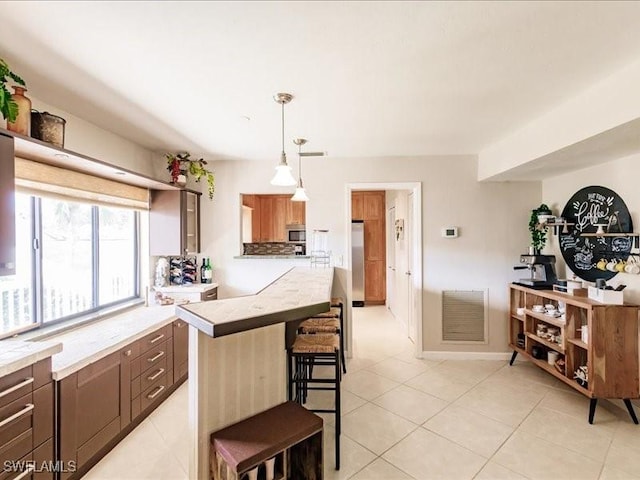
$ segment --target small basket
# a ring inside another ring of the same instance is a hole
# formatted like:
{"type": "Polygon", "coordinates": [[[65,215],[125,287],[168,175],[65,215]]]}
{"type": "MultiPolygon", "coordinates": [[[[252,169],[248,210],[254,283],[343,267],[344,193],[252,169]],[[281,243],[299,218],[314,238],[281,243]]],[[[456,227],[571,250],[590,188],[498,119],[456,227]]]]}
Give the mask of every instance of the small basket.
{"type": "Polygon", "coordinates": [[[66,120],[61,117],[45,112],[40,112],[36,110],[31,110],[31,137],[50,143],[60,148],[64,148],[64,141],[66,120]]]}

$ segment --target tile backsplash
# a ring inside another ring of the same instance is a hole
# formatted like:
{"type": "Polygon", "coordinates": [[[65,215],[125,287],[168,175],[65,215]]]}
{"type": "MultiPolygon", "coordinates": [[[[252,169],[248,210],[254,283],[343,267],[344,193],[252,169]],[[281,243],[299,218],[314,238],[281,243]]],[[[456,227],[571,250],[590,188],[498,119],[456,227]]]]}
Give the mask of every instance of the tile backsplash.
{"type": "Polygon", "coordinates": [[[295,255],[295,245],[288,243],[243,243],[243,255],[295,255]]]}

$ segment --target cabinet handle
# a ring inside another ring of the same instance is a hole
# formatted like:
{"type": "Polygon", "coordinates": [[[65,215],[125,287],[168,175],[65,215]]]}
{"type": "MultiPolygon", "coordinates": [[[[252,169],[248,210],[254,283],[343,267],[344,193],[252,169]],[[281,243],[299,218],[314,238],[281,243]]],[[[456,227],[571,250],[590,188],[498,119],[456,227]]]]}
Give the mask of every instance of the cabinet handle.
{"type": "Polygon", "coordinates": [[[24,408],[18,412],[8,417],[0,422],[0,428],[1,428],[34,409],[34,404],[28,403],[30,404],[26,404],[24,408]]]}
{"type": "Polygon", "coordinates": [[[148,342],[151,344],[153,344],[160,340],[166,336],[163,334],[161,334],[159,335],[153,339],[148,342]]]}
{"type": "Polygon", "coordinates": [[[22,382],[1,392],[0,393],[0,398],[1,398],[21,388],[34,382],[34,378],[33,377],[29,377],[22,382]]]}
{"type": "Polygon", "coordinates": [[[158,387],[157,387],[154,392],[147,395],[148,400],[149,399],[153,399],[162,392],[165,388],[165,387],[166,386],[162,385],[158,387]]]}
{"type": "Polygon", "coordinates": [[[180,328],[184,325],[180,322],[176,322],[176,327],[178,328],[180,328]]]}
{"type": "Polygon", "coordinates": [[[154,362],[160,358],[165,355],[165,353],[164,351],[160,351],[159,353],[152,357],[147,359],[149,363],[153,363],[154,362]]]}
{"type": "Polygon", "coordinates": [[[35,470],[35,466],[33,463],[29,463],[24,471],[14,478],[13,480],[20,480],[27,477],[29,475],[35,470]]]}
{"type": "Polygon", "coordinates": [[[125,356],[131,356],[132,352],[131,350],[126,350],[124,353],[125,356]]]}
{"type": "Polygon", "coordinates": [[[165,372],[165,370],[164,368],[160,368],[156,373],[151,375],[146,378],[151,381],[152,381],[159,377],[160,376],[165,372]]]}
{"type": "Polygon", "coordinates": [[[15,268],[15,264],[12,262],[8,262],[4,263],[0,263],[0,268],[5,269],[13,269],[15,268]]]}

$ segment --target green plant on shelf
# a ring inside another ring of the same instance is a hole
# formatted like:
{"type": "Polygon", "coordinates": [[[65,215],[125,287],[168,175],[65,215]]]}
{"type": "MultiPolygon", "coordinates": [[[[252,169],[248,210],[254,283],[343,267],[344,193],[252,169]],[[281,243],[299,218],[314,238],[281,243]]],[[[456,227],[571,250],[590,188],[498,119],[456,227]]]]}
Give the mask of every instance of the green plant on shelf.
{"type": "Polygon", "coordinates": [[[164,155],[167,160],[167,170],[170,172],[173,183],[177,183],[179,174],[187,177],[192,176],[197,183],[204,177],[208,185],[208,195],[211,200],[215,191],[215,178],[213,172],[206,168],[207,162],[201,158],[196,160],[191,159],[190,153],[186,152],[175,154],[168,153],[164,155]]]}
{"type": "Polygon", "coordinates": [[[541,214],[550,214],[551,212],[550,208],[545,204],[541,204],[538,208],[532,210],[531,213],[528,227],[531,235],[531,245],[535,252],[540,252],[546,244],[546,237],[548,230],[548,226],[539,224],[538,216],[541,214]]]}
{"type": "Polygon", "coordinates": [[[22,86],[25,86],[25,82],[22,78],[12,71],[7,63],[4,59],[0,58],[0,111],[3,117],[9,122],[15,122],[18,112],[18,107],[7,87],[7,83],[11,80],[16,83],[22,86]]]}

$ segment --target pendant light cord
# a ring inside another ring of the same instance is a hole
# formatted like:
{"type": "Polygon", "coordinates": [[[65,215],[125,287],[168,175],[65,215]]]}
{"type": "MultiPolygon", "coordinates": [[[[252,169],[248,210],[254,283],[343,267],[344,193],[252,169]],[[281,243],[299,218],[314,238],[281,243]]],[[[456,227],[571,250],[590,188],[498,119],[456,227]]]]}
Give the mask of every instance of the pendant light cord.
{"type": "Polygon", "coordinates": [[[284,119],[284,107],[285,103],[283,102],[281,103],[282,107],[282,153],[283,159],[285,154],[284,147],[284,130],[285,126],[284,119]]]}

